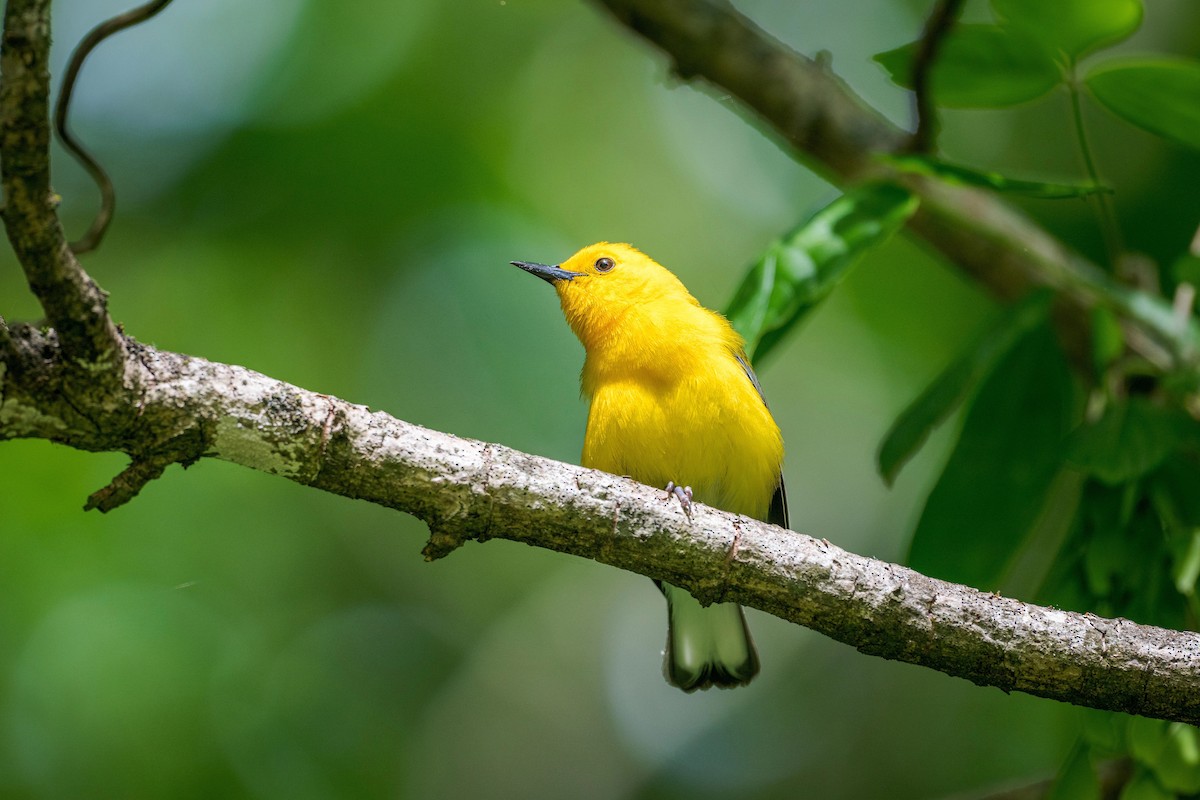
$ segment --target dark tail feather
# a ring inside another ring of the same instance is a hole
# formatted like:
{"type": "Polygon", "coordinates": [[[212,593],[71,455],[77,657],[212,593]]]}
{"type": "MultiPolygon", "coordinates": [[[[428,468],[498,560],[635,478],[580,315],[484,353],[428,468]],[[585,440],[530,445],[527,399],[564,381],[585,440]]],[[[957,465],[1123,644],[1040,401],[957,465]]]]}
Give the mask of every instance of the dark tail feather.
{"type": "Polygon", "coordinates": [[[730,603],[716,604],[704,608],[688,592],[663,582],[660,586],[667,599],[669,618],[667,643],[664,655],[663,671],[667,682],[687,692],[713,687],[724,688],[746,685],[759,671],[758,657],[740,605],[730,603]]]}

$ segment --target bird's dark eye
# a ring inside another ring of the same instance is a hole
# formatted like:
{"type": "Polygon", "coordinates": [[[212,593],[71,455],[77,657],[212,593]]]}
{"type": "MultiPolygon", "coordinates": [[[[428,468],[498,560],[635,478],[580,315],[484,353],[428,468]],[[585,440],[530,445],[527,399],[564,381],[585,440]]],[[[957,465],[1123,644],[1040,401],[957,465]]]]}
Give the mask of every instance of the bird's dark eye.
{"type": "Polygon", "coordinates": [[[597,272],[604,273],[611,271],[615,267],[615,263],[613,259],[606,257],[602,257],[597,260],[594,265],[597,271],[597,272]]]}

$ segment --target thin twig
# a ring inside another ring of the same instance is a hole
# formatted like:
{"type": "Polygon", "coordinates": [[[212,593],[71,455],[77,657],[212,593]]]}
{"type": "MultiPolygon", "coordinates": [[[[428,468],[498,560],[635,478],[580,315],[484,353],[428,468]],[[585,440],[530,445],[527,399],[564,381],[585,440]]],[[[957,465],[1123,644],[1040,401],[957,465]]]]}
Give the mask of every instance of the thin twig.
{"type": "Polygon", "coordinates": [[[188,430],[152,453],[134,456],[129,466],[120,473],[106,486],[91,494],[84,507],[84,511],[95,510],[106,513],[132,500],[150,482],[160,477],[168,466],[178,462],[186,468],[197,461],[203,448],[203,438],[195,428],[188,430]]]}
{"type": "Polygon", "coordinates": [[[170,0],[153,0],[143,5],[115,16],[97,25],[82,39],[73,52],[67,66],[60,94],[55,107],[54,123],[56,131],[63,145],[96,182],[101,194],[101,206],[89,229],[82,238],[70,245],[75,254],[90,252],[98,247],[114,214],[116,198],[113,183],[105,170],[67,128],[69,108],[77,78],[86,58],[97,45],[114,34],[149,19],[172,1],[170,0]]]}
{"type": "Polygon", "coordinates": [[[912,67],[912,85],[914,97],[915,128],[909,147],[912,152],[929,152],[935,149],[940,126],[930,89],[931,73],[942,44],[956,22],[961,12],[963,0],[937,0],[927,20],[914,57],[912,67]]]}
{"type": "MultiPolygon", "coordinates": [[[[1082,109],[1080,92],[1074,62],[1069,66],[1070,74],[1067,85],[1073,122],[1082,158],[1087,175],[1093,186],[1101,186],[1099,175],[1086,132],[1082,109]]],[[[1094,204],[1097,212],[1097,219],[1109,261],[1114,269],[1118,267],[1123,247],[1120,230],[1109,194],[1101,192],[1087,197],[1088,202],[1094,204]]]]}
{"type": "Polygon", "coordinates": [[[106,486],[90,495],[84,507],[85,511],[98,510],[102,513],[106,513],[130,501],[151,481],[158,478],[172,462],[167,460],[145,461],[135,460],[106,486]]]}

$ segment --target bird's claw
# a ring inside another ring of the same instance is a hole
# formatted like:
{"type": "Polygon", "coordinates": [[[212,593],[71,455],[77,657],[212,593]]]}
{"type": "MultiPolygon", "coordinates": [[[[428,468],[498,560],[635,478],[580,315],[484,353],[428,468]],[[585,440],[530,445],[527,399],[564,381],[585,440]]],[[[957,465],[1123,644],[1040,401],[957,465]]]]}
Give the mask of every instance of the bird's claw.
{"type": "Polygon", "coordinates": [[[689,522],[692,518],[692,506],[693,491],[690,486],[679,486],[673,481],[669,481],[666,487],[667,497],[668,500],[674,497],[679,503],[689,522]]]}

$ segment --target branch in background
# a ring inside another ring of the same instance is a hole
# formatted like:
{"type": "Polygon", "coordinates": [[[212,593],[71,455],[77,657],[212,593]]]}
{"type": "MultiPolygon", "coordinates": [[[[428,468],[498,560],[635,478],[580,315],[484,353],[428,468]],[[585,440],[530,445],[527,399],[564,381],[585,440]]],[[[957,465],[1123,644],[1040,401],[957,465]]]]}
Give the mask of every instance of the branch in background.
{"type": "Polygon", "coordinates": [[[120,385],[125,362],[122,339],[107,312],[106,295],[86,274],[68,247],[56,211],[58,200],[50,185],[49,154],[50,130],[48,115],[49,0],[10,0],[6,5],[4,36],[0,48],[0,175],[4,196],[3,216],[9,240],[48,319],[58,332],[69,366],[82,370],[78,383],[91,385],[110,392],[120,385]]]}
{"type": "Polygon", "coordinates": [[[682,78],[700,77],[735,97],[760,117],[805,164],[834,182],[844,185],[882,176],[906,185],[921,198],[921,207],[910,223],[915,231],[965,273],[1001,300],[1014,300],[1038,285],[1056,289],[1074,312],[1069,318],[1077,340],[1087,340],[1089,314],[1097,304],[1109,308],[1141,331],[1141,339],[1159,351],[1142,354],[1154,360],[1164,350],[1175,365],[1195,370],[1200,351],[1200,333],[1193,319],[1180,328],[1167,302],[1117,286],[1101,271],[994,194],[929,178],[900,175],[873,158],[876,154],[900,152],[908,139],[820,64],[794,51],[763,31],[724,0],[596,0],[622,23],[667,53],[682,78]]]}
{"type": "Polygon", "coordinates": [[[735,601],[813,629],[870,654],[929,667],[973,682],[1083,705],[1193,723],[1200,722],[1200,635],[1041,607],[920,575],[910,569],[850,553],[824,541],[695,504],[691,522],[662,492],[616,476],[418,427],[357,405],[295,387],[243,368],[128,343],[138,391],[120,399],[140,409],[136,424],[116,430],[91,426],[51,388],[64,356],[54,336],[15,325],[13,341],[22,352],[22,368],[0,376],[0,439],[35,435],[87,450],[161,451],[167,442],[183,458],[215,457],[347,497],[361,499],[414,514],[431,526],[426,557],[439,558],[468,540],[506,539],[591,559],[684,587],[704,602],[735,601]]]}
{"type": "Polygon", "coordinates": [[[927,20],[913,60],[912,76],[915,116],[915,129],[909,147],[913,152],[931,152],[935,147],[940,127],[930,90],[930,78],[941,44],[958,19],[964,0],[937,0],[927,20]]]}
{"type": "Polygon", "coordinates": [[[872,109],[825,66],[790,49],[732,8],[725,0],[597,0],[622,23],[662,49],[673,60],[674,70],[682,79],[700,77],[730,93],[755,112],[814,169],[836,183],[856,181],[880,171],[872,155],[900,151],[908,136],[872,109]]]}

